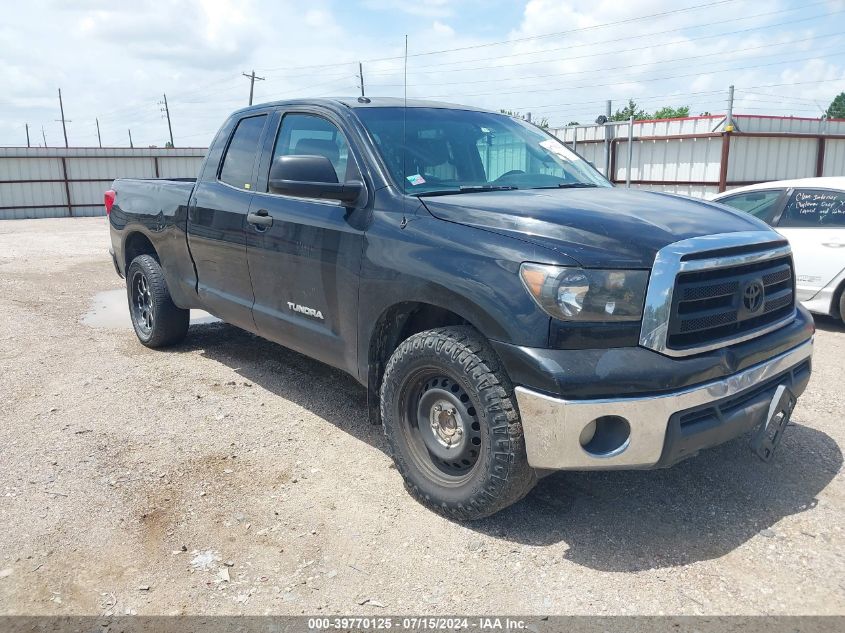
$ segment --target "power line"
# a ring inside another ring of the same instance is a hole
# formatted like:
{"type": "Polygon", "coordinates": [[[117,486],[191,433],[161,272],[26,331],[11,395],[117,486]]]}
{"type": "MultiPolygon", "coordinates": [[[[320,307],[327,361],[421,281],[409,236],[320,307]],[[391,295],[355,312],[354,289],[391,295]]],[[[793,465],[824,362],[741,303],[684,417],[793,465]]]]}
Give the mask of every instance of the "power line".
{"type": "MultiPolygon", "coordinates": [[[[467,50],[510,44],[539,39],[543,39],[604,28],[654,18],[705,8],[710,8],[720,5],[736,2],[738,0],[718,0],[714,2],[709,2],[692,6],[624,19],[616,21],[539,35],[489,42],[446,49],[442,49],[409,54],[409,57],[420,57],[467,50]]],[[[329,64],[317,64],[286,68],[290,70],[309,69],[354,64],[354,61],[329,64]]],[[[405,57],[397,56],[367,59],[362,61],[371,62],[400,60],[405,57]]],[[[279,71],[287,67],[277,67],[261,69],[268,71],[279,71]]],[[[814,2],[803,6],[810,6],[820,2],[814,2]]]]}
{"type": "MultiPolygon", "coordinates": [[[[661,60],[611,67],[602,67],[601,72],[626,69],[705,58],[728,55],[733,55],[737,53],[793,44],[832,37],[841,37],[841,33],[834,33],[821,36],[812,36],[800,39],[757,46],[683,57],[675,57],[670,60],[661,60]]],[[[575,71],[537,75],[526,75],[518,77],[519,80],[569,76],[582,74],[595,73],[596,69],[588,69],[580,71],[575,71]]],[[[446,85],[460,85],[486,83],[494,82],[499,83],[504,80],[513,81],[509,78],[497,78],[466,81],[444,82],[435,82],[437,86],[446,85]]],[[[377,84],[378,87],[396,87],[402,84],[377,84]]],[[[415,87],[431,85],[432,84],[407,84],[415,87]]],[[[576,58],[568,58],[560,61],[569,61],[576,58]]],[[[779,55],[784,53],[775,53],[779,55]]],[[[731,60],[723,60],[726,62],[731,60]]]]}
{"type": "MultiPolygon", "coordinates": [[[[601,84],[592,83],[573,86],[566,86],[544,89],[525,90],[524,88],[516,91],[508,92],[497,91],[493,92],[471,93],[458,96],[462,98],[467,97],[525,93],[554,92],[556,91],[614,86],[621,81],[631,82],[630,78],[624,77],[612,82],[601,84]]],[[[838,51],[825,55],[815,55],[808,57],[785,60],[764,64],[749,65],[717,70],[712,72],[720,72],[752,69],[829,57],[841,55],[844,51],[838,51]]],[[[689,77],[699,76],[701,72],[695,72],[676,75],[647,78],[638,78],[634,81],[639,83],[689,77]]],[[[428,95],[419,98],[426,98],[430,99],[454,97],[456,95],[428,95]]]]}

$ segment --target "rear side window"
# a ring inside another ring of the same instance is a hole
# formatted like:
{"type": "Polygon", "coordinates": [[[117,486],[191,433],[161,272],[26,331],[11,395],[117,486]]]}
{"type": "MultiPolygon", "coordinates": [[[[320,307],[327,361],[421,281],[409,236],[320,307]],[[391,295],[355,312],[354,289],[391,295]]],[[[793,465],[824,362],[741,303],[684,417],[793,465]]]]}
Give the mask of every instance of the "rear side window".
{"type": "Polygon", "coordinates": [[[726,197],[717,202],[727,205],[750,214],[772,225],[778,207],[777,202],[783,192],[782,188],[777,190],[751,191],[726,197]]]}
{"type": "Polygon", "coordinates": [[[359,177],[354,161],[350,161],[348,143],[344,135],[333,123],[319,116],[293,113],[283,117],[273,153],[273,162],[280,156],[293,155],[319,155],[328,158],[335,170],[338,182],[342,182],[359,177]]]}
{"type": "Polygon", "coordinates": [[[266,119],[266,114],[242,119],[238,124],[225,154],[220,173],[220,180],[225,183],[241,189],[251,189],[254,164],[258,150],[258,144],[266,119]]]}
{"type": "Polygon", "coordinates": [[[845,227],[845,192],[816,189],[799,189],[794,192],[785,209],[778,226],[782,227],[845,227]]]}

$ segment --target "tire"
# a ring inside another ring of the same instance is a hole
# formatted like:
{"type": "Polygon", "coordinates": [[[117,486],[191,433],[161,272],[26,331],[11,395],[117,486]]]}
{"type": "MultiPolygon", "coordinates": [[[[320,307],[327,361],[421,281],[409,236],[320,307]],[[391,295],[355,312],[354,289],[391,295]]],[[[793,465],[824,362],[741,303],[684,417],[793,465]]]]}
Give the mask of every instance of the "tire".
{"type": "Polygon", "coordinates": [[[151,255],[140,255],[131,262],[126,274],[127,296],[132,324],[138,338],[143,345],[152,348],[157,348],[177,344],[185,338],[188,329],[190,313],[188,309],[181,309],[174,304],[168,290],[160,264],[151,255]]]}
{"type": "Polygon", "coordinates": [[[839,301],[838,305],[839,309],[839,317],[842,324],[845,325],[845,287],[840,292],[839,297],[839,301]]]}
{"type": "Polygon", "coordinates": [[[402,342],[388,361],[381,389],[381,415],[385,434],[398,470],[404,478],[407,489],[422,504],[451,519],[470,521],[489,516],[523,498],[535,485],[538,477],[527,461],[522,428],[510,381],[488,343],[472,327],[445,327],[419,333],[402,342]]]}

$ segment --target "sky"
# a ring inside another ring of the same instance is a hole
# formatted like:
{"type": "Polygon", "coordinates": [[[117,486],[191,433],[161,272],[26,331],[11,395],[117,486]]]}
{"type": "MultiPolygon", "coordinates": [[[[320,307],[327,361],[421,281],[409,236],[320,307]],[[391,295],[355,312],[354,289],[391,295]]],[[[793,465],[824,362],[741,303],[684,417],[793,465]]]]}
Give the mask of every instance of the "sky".
{"type": "Polygon", "coordinates": [[[255,103],[298,97],[359,95],[358,62],[362,63],[367,96],[403,96],[405,35],[408,39],[407,96],[527,113],[554,126],[594,121],[610,98],[614,111],[632,97],[648,112],[663,106],[689,106],[692,114],[725,112],[729,84],[736,87],[734,113],[819,117],[836,94],[845,91],[845,0],[768,1],[706,0],[522,0],[166,0],[31,0],[5,5],[0,34],[0,146],[25,146],[25,123],[29,124],[32,145],[63,145],[57,90],[61,87],[70,146],[97,146],[97,118],[104,146],[127,146],[129,128],[136,146],[164,146],[169,134],[159,103],[167,93],[176,147],[206,147],[227,114],[248,104],[249,80],[241,74],[256,70],[255,103]]]}

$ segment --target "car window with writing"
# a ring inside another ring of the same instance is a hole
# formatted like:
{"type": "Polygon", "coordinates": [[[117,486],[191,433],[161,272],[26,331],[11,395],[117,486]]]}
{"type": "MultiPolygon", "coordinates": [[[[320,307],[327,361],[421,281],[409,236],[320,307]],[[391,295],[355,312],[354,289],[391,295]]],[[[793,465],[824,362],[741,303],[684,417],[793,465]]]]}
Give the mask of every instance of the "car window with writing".
{"type": "Polygon", "coordinates": [[[800,189],[795,191],[786,207],[779,226],[784,227],[827,227],[834,226],[841,227],[845,226],[845,192],[832,190],[812,189],[800,189]]]}

